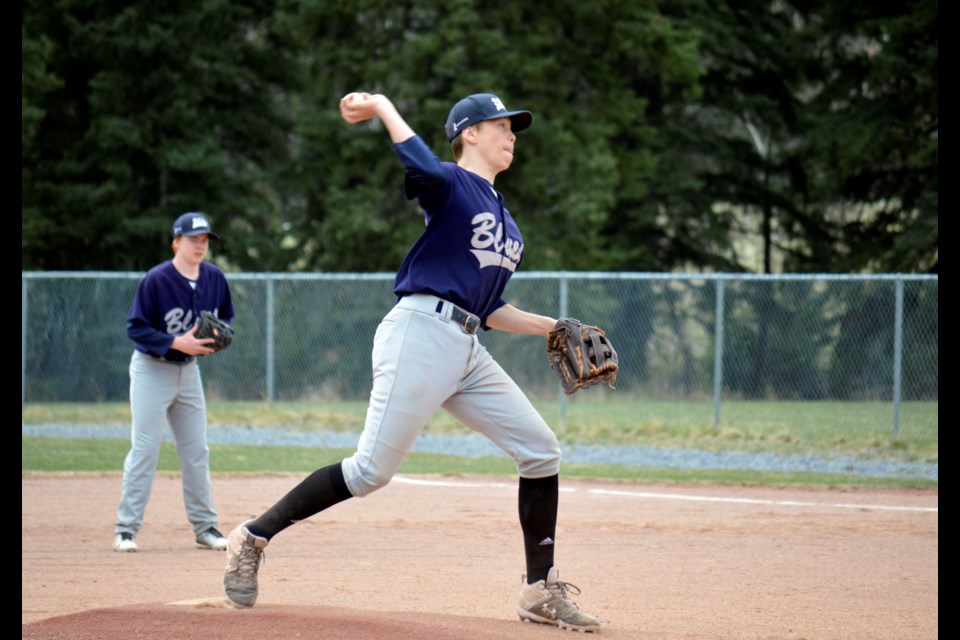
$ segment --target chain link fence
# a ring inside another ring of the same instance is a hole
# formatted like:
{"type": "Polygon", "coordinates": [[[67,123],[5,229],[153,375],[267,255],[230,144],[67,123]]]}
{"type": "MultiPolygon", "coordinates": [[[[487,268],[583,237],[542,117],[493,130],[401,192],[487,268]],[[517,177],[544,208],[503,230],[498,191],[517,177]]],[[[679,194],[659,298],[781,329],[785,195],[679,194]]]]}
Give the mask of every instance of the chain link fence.
{"type": "MultiPolygon", "coordinates": [[[[907,409],[916,403],[936,406],[938,399],[938,275],[771,275],[530,272],[514,275],[505,298],[519,308],[548,315],[576,317],[605,329],[618,351],[621,366],[616,395],[644,401],[700,402],[712,408],[714,424],[719,422],[725,402],[770,401],[789,403],[836,401],[883,403],[894,435],[907,428],[935,440],[938,436],[937,410],[924,411],[915,420],[907,409]]],[[[366,401],[371,387],[370,351],[376,326],[395,300],[392,291],[393,274],[325,274],[229,273],[237,336],[229,350],[202,361],[208,401],[366,401]]],[[[126,402],[131,344],[126,335],[125,321],[142,272],[22,272],[22,402],[126,402]]],[[[567,403],[548,369],[543,340],[488,330],[480,339],[534,401],[567,403]]],[[[599,386],[575,401],[600,403],[614,396],[599,386]]]]}

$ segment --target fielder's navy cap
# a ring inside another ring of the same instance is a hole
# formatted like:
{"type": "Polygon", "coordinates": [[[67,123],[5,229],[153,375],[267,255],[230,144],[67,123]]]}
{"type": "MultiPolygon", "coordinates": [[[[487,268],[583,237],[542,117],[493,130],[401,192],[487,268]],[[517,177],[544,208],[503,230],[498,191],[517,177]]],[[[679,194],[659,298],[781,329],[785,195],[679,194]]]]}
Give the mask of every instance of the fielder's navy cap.
{"type": "Polygon", "coordinates": [[[509,111],[496,95],[488,93],[470,95],[456,103],[449,113],[445,126],[445,130],[449,141],[453,140],[467,127],[481,121],[506,117],[511,119],[512,130],[516,133],[527,128],[532,124],[533,116],[531,112],[525,110],[509,111]]]}
{"type": "Polygon", "coordinates": [[[205,215],[199,212],[188,212],[177,218],[173,225],[173,237],[184,236],[194,236],[206,233],[212,238],[219,239],[219,236],[213,232],[211,224],[205,215]]]}

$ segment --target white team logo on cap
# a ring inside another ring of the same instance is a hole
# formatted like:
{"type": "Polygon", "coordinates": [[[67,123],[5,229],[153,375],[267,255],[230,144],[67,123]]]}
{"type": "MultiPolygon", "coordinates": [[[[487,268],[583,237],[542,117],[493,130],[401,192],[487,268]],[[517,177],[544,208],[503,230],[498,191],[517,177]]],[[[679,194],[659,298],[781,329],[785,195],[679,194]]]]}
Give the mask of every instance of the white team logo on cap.
{"type": "Polygon", "coordinates": [[[208,223],[205,218],[199,217],[194,217],[192,220],[192,228],[195,229],[200,228],[204,228],[208,227],[208,223]]]}
{"type": "Polygon", "coordinates": [[[492,97],[491,100],[494,105],[498,111],[501,110],[506,110],[506,108],[498,97],[492,97]]]}

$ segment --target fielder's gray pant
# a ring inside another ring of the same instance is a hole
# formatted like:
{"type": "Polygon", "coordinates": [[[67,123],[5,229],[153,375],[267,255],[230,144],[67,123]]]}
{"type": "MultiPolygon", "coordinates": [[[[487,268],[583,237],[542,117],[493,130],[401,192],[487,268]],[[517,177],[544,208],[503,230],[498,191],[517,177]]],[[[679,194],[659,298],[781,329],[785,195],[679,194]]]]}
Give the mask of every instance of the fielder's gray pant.
{"type": "Polygon", "coordinates": [[[450,317],[451,303],[443,301],[440,314],[436,310],[440,298],[419,294],[402,298],[381,322],[376,333],[372,355],[374,380],[364,428],[355,455],[343,461],[342,468],[347,485],[353,496],[362,497],[386,485],[394,475],[432,414],[441,407],[472,429],[488,437],[515,460],[520,477],[543,478],[558,474],[561,454],[557,438],[523,392],[480,343],[476,335],[465,333],[450,317]]]}
{"type": "Polygon", "coordinates": [[[136,534],[141,527],[160,453],[161,445],[167,424],[171,427],[181,464],[183,497],[187,516],[196,535],[217,524],[217,515],[212,496],[212,486],[209,469],[205,399],[197,360],[182,366],[153,358],[135,350],[130,365],[130,400],[132,416],[131,448],[125,459],[121,498],[114,531],[136,534]]]}

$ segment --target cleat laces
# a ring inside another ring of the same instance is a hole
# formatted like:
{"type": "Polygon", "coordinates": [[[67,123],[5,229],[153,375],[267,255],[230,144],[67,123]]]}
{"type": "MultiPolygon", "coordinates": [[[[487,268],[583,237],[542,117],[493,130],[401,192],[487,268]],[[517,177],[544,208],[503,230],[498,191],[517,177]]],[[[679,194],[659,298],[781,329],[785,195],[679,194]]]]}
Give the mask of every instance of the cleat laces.
{"type": "Polygon", "coordinates": [[[245,542],[244,542],[239,553],[235,581],[235,586],[244,586],[256,589],[257,585],[257,574],[261,561],[265,559],[263,550],[245,542]]]}
{"type": "Polygon", "coordinates": [[[563,618],[567,613],[579,612],[579,607],[571,598],[568,594],[568,590],[572,595],[579,595],[581,592],[580,588],[573,584],[560,581],[552,583],[545,583],[545,588],[555,598],[548,605],[559,606],[563,608],[555,612],[558,618],[563,618]]]}

